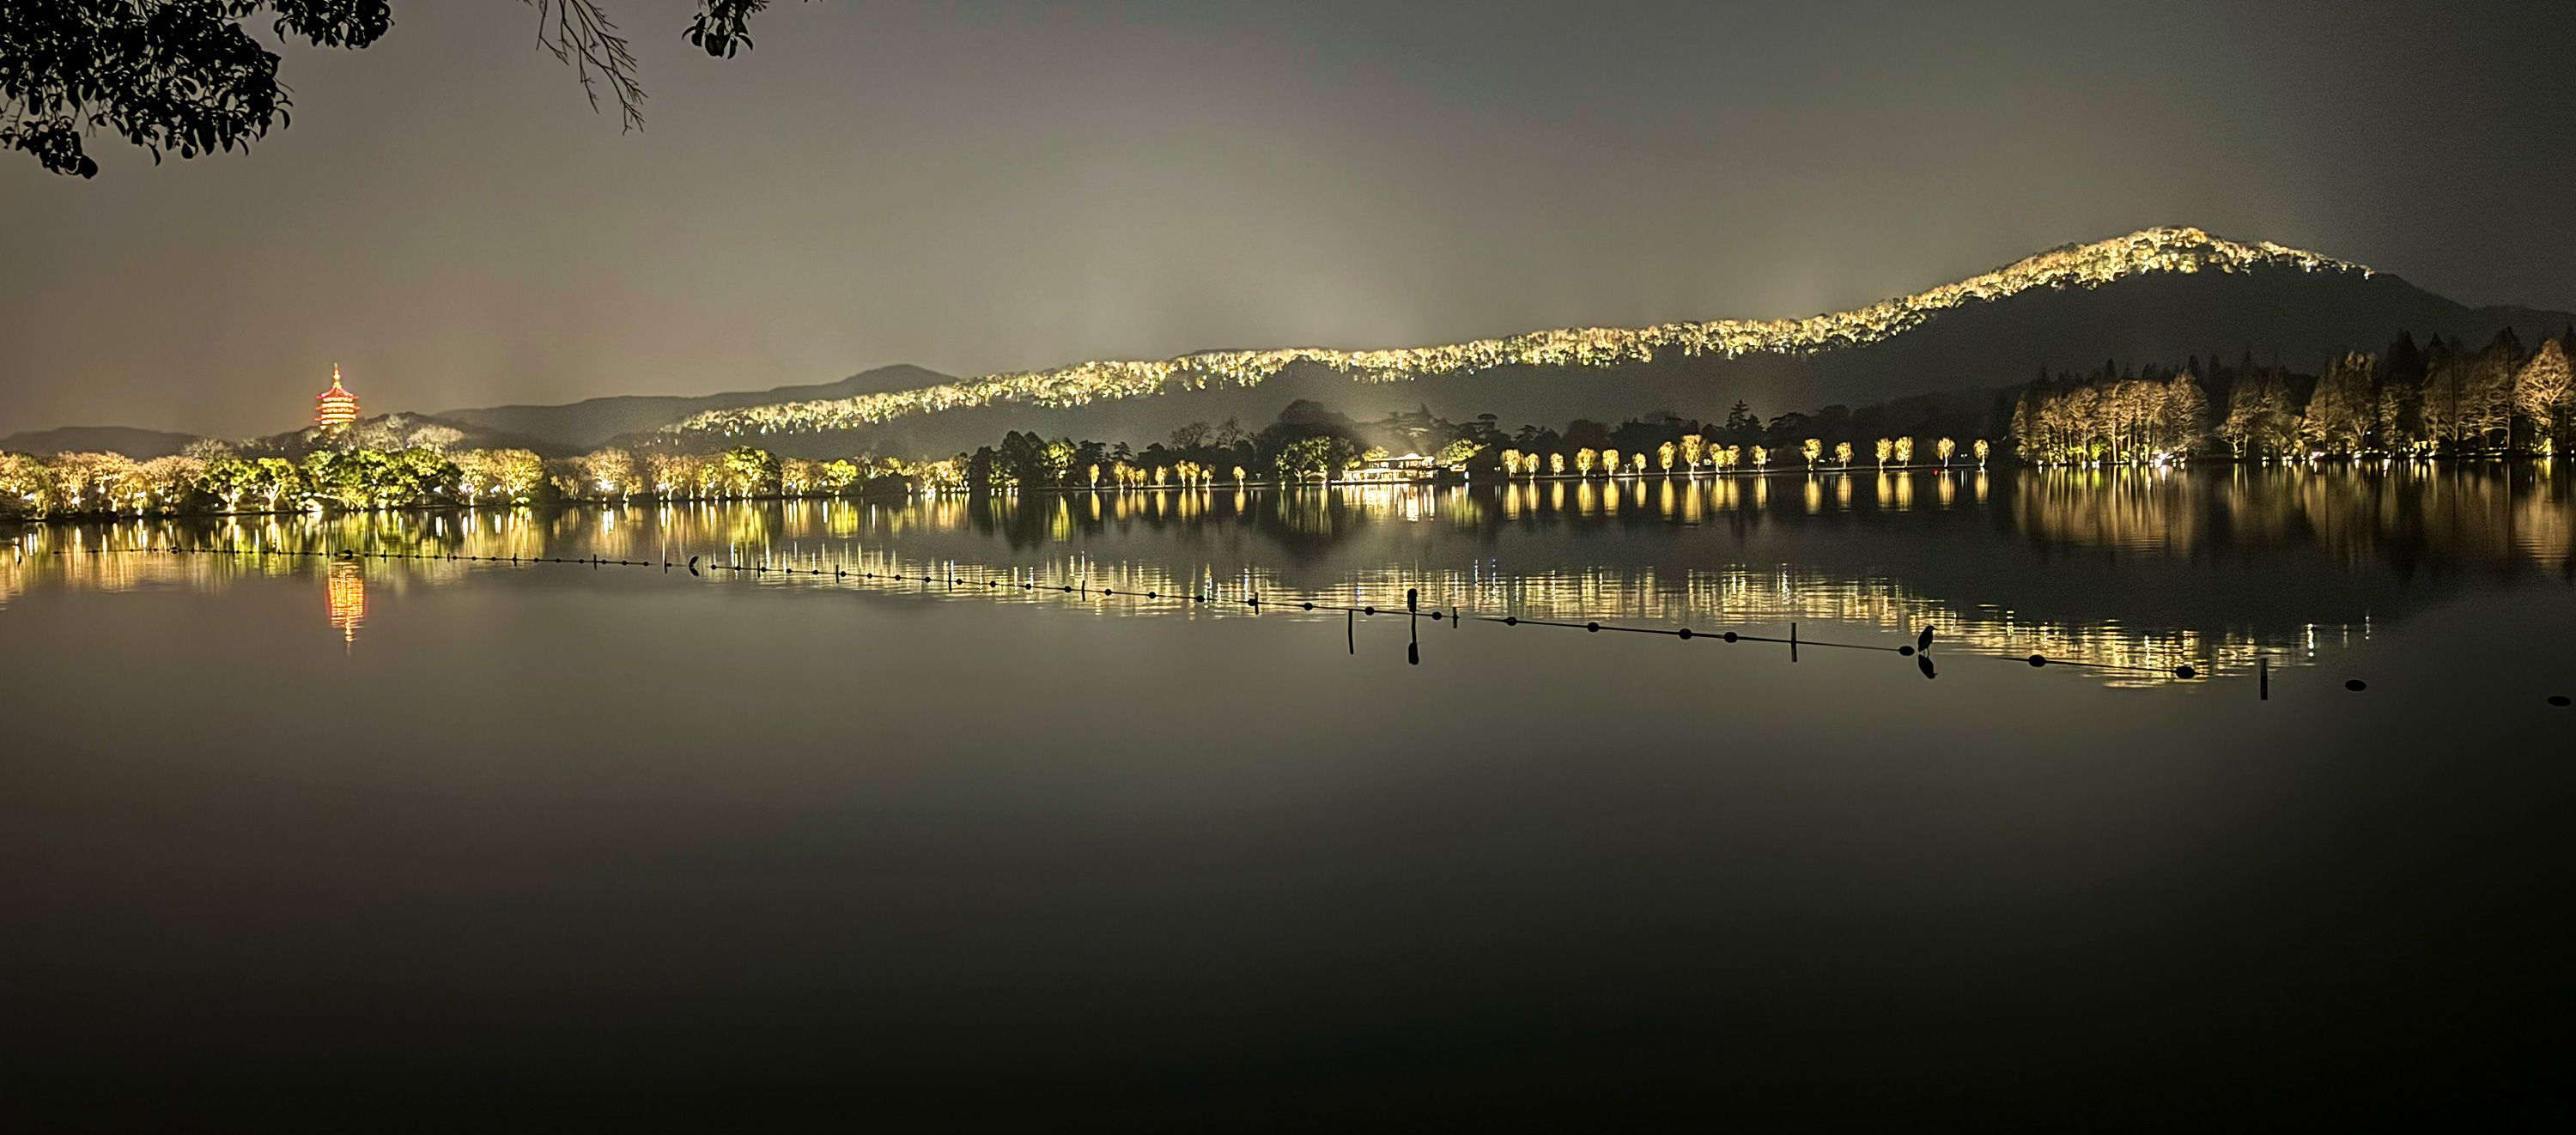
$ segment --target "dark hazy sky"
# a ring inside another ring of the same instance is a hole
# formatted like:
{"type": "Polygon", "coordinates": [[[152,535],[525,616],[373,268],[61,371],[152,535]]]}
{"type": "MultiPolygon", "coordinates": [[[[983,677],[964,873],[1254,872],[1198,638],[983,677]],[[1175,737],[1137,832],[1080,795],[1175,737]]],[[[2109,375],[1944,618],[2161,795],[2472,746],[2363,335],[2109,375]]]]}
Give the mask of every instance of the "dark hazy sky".
{"type": "Polygon", "coordinates": [[[533,14],[510,0],[410,0],[384,43],[360,53],[286,49],[296,119],[252,153],[161,164],[100,138],[97,180],[58,179],[20,155],[0,155],[0,430],[116,423],[240,436],[297,427],[336,360],[372,412],[815,383],[894,361],[965,373],[1225,346],[1417,344],[1561,325],[1814,313],[1920,289],[2056,244],[2179,222],[2358,259],[2469,303],[2576,304],[2576,4],[2148,4],[1152,2],[1097,4],[824,0],[774,9],[746,57],[712,62],[680,43],[686,0],[610,0],[642,56],[651,123],[638,135],[588,111],[566,70],[532,49],[533,14]]]}

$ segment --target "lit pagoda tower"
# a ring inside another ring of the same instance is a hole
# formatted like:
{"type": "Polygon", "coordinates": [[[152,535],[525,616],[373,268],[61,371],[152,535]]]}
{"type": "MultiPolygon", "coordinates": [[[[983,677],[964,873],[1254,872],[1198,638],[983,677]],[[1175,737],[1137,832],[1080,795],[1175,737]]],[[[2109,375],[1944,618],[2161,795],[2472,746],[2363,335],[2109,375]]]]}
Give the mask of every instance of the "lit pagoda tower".
{"type": "Polygon", "coordinates": [[[316,422],[325,427],[352,423],[359,418],[359,403],[356,397],[343,387],[339,370],[334,364],[331,387],[317,398],[316,422]]]}

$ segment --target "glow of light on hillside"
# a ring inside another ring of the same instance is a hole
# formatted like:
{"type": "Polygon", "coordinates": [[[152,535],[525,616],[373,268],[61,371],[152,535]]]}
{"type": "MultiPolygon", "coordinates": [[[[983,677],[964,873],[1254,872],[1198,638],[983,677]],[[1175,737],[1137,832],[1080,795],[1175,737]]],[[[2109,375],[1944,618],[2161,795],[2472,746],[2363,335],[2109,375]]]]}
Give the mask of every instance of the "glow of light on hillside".
{"type": "Polygon", "coordinates": [[[1229,384],[1252,387],[1300,363],[1318,366],[1363,382],[1386,383],[1520,366],[1605,368],[1674,355],[1685,357],[1807,353],[1879,342],[1923,323],[1943,310],[2041,288],[2091,287],[2147,273],[2243,272],[2262,267],[2370,275],[2370,268],[2267,242],[2247,246],[2189,227],[2149,229],[2114,239],[2053,249],[1975,277],[1853,311],[1797,319],[1668,323],[1644,328],[1566,328],[1443,346],[1351,351],[1317,348],[1206,352],[1159,360],[1095,361],[1044,370],[996,374],[912,390],[704,412],[663,428],[668,435],[732,437],[808,433],[865,427],[912,415],[1004,403],[1060,408],[1229,384]]]}

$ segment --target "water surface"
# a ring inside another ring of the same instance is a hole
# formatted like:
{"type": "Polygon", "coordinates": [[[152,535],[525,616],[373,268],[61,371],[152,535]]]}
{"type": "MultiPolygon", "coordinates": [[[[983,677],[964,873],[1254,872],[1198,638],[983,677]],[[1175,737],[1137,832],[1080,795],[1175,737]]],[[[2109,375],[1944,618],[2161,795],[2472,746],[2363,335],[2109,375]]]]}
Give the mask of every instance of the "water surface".
{"type": "Polygon", "coordinates": [[[1194,492],[167,521],[18,530],[0,572],[0,1001],[22,1090],[83,1089],[98,1108],[220,1102],[325,1115],[395,1097],[421,1117],[473,1117],[494,1097],[541,1117],[797,1111],[952,1118],[1028,1104],[1140,1118],[1622,1111],[1684,1103],[1742,1116],[2085,1116],[2107,1098],[2140,1115],[2528,1114],[2565,1061],[2569,728],[2570,506],[2563,476],[2506,467],[1910,475],[1266,493],[1194,492]],[[1932,624],[1937,680],[1906,656],[1716,639],[1786,635],[1892,648],[1932,624]],[[1303,610],[1299,602],[1401,608],[1405,588],[1462,623],[1303,610]],[[1694,639],[1498,624],[1501,617],[1697,630],[1694,639]]]}

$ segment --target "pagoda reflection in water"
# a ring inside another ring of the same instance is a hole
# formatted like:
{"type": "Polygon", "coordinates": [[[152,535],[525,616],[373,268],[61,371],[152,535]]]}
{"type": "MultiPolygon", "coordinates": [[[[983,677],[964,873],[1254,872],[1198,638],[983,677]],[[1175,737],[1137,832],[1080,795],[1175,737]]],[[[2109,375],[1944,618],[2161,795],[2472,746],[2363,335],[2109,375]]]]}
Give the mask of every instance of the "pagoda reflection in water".
{"type": "Polygon", "coordinates": [[[345,641],[353,643],[356,632],[364,620],[366,603],[363,574],[357,561],[341,560],[330,564],[326,582],[326,598],[329,623],[343,632],[345,641]]]}

